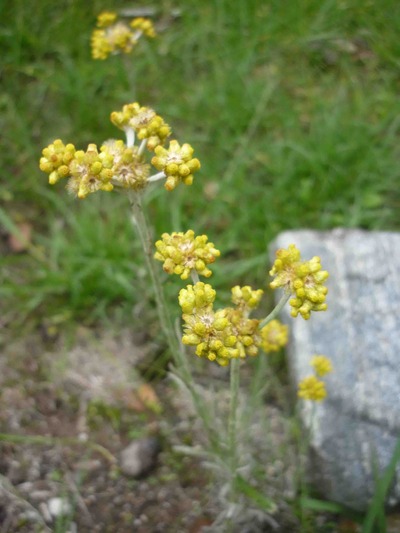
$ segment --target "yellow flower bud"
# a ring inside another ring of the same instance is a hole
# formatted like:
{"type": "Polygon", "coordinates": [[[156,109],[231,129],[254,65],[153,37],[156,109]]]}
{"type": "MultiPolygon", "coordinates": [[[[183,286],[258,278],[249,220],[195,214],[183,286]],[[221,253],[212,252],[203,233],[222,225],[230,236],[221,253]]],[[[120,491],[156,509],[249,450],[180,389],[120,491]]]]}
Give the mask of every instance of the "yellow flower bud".
{"type": "Polygon", "coordinates": [[[193,329],[196,334],[200,336],[204,335],[206,333],[207,329],[207,328],[204,323],[198,322],[197,322],[194,327],[193,329]]]}

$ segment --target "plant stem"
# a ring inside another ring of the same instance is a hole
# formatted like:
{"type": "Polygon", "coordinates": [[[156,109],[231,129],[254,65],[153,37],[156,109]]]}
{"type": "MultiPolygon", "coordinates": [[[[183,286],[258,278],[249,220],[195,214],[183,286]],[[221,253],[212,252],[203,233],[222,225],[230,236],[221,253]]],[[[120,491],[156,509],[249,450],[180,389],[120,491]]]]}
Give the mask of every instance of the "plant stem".
{"type": "Polygon", "coordinates": [[[159,274],[159,269],[155,263],[153,257],[153,239],[142,205],[141,197],[139,193],[129,192],[129,198],[137,231],[143,248],[146,264],[152,281],[160,323],[178,372],[178,375],[190,392],[197,413],[202,420],[204,426],[211,446],[215,449],[219,449],[219,442],[214,430],[209,420],[208,411],[201,397],[196,389],[195,383],[182,346],[175,332],[174,324],[168,309],[161,280],[159,274]]]}
{"type": "MultiPolygon", "coordinates": [[[[307,456],[311,441],[314,421],[316,414],[316,403],[312,402],[310,415],[309,418],[309,427],[307,427],[307,421],[304,422],[304,428],[302,427],[301,418],[299,411],[300,405],[297,403],[296,416],[300,432],[304,432],[303,434],[299,435],[300,441],[298,448],[298,453],[299,459],[298,461],[299,467],[296,473],[296,487],[301,496],[300,502],[304,501],[308,496],[308,489],[306,479],[307,456]]],[[[307,524],[307,510],[302,503],[301,503],[300,512],[302,525],[307,524]]]]}
{"type": "Polygon", "coordinates": [[[235,358],[231,360],[230,375],[230,407],[228,423],[228,440],[229,462],[231,490],[230,492],[231,502],[234,503],[236,490],[236,473],[238,464],[237,463],[237,414],[239,390],[240,370],[240,360],[235,358]]]}
{"type": "Polygon", "coordinates": [[[136,92],[136,80],[134,68],[133,68],[131,59],[124,54],[123,55],[123,59],[122,57],[125,72],[130,92],[130,99],[131,101],[135,101],[137,97],[136,92]]]}
{"type": "Polygon", "coordinates": [[[129,193],[129,198],[135,221],[137,231],[143,248],[146,265],[150,275],[154,290],[154,294],[156,301],[161,327],[166,338],[174,360],[180,363],[181,346],[175,334],[172,320],[165,299],[164,292],[157,268],[153,258],[153,239],[142,206],[141,195],[137,193],[129,193]]]}
{"type": "Polygon", "coordinates": [[[272,310],[270,314],[261,321],[259,325],[259,329],[261,329],[275,318],[281,311],[288,301],[291,295],[291,294],[284,293],[280,300],[273,310],[272,310]]]}
{"type": "Polygon", "coordinates": [[[197,271],[193,270],[191,270],[191,276],[193,284],[195,284],[199,282],[200,281],[197,271]]]}

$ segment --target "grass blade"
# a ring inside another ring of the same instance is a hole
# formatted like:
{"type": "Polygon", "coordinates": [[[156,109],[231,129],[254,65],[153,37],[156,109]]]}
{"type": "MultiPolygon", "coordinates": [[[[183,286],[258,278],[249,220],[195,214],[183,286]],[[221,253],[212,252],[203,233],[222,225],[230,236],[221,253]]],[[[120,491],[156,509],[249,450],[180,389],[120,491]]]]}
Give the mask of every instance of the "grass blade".
{"type": "Polygon", "coordinates": [[[385,515],[384,506],[386,497],[395,475],[397,465],[400,459],[400,437],[399,437],[396,444],[391,460],[384,472],[382,476],[377,482],[376,489],[363,524],[362,533],[379,533],[377,532],[385,533],[385,515]],[[377,523],[380,523],[379,530],[376,529],[377,523]]]}

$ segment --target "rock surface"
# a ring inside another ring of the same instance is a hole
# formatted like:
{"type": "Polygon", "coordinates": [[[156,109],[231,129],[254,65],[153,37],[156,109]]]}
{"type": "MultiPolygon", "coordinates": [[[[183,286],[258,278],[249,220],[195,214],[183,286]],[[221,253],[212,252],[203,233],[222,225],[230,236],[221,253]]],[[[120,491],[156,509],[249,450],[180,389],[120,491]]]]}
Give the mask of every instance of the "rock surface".
{"type": "MultiPolygon", "coordinates": [[[[321,257],[322,267],[330,272],[328,283],[328,312],[314,313],[309,321],[290,317],[290,307],[286,306],[281,317],[284,322],[290,325],[290,340],[288,348],[289,365],[294,388],[301,379],[312,372],[309,362],[313,354],[323,354],[331,358],[335,371],[326,377],[328,398],[320,404],[302,403],[301,414],[303,423],[310,431],[310,448],[311,476],[317,490],[326,498],[359,510],[366,509],[374,491],[376,473],[382,473],[391,460],[400,432],[400,316],[399,312],[400,290],[400,234],[395,233],[337,229],[329,232],[320,232],[304,230],[284,232],[277,237],[270,249],[272,260],[277,248],[285,248],[293,242],[300,249],[303,259],[307,260],[316,255],[321,257]]],[[[389,506],[400,502],[400,468],[399,464],[387,502],[389,506]]]]}

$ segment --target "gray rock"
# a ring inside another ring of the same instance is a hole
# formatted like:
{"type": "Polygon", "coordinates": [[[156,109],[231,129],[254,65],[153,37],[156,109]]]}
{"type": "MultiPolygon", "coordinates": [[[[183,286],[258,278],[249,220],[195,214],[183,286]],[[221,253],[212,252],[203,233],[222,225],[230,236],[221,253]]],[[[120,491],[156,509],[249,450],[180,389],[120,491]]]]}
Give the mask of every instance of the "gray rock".
{"type": "MultiPolygon", "coordinates": [[[[324,497],[358,510],[365,510],[374,492],[376,473],[381,474],[390,461],[400,432],[400,313],[400,234],[385,232],[371,232],[339,229],[327,232],[301,230],[281,233],[271,246],[271,260],[277,248],[285,248],[293,242],[299,248],[305,261],[315,255],[321,256],[323,268],[331,273],[327,283],[329,290],[327,299],[328,311],[313,313],[309,321],[291,318],[289,304],[285,307],[281,319],[290,326],[290,342],[288,348],[289,367],[295,389],[300,380],[312,372],[309,362],[312,354],[323,354],[331,358],[335,372],[325,377],[329,397],[322,403],[301,402],[301,418],[310,432],[311,472],[315,486],[324,497]]],[[[399,465],[386,503],[390,506],[400,502],[400,469],[399,465]]]]}
{"type": "Polygon", "coordinates": [[[153,437],[149,437],[133,441],[120,453],[120,465],[121,471],[124,475],[136,478],[142,477],[155,467],[158,455],[161,449],[159,439],[153,437]]]}

